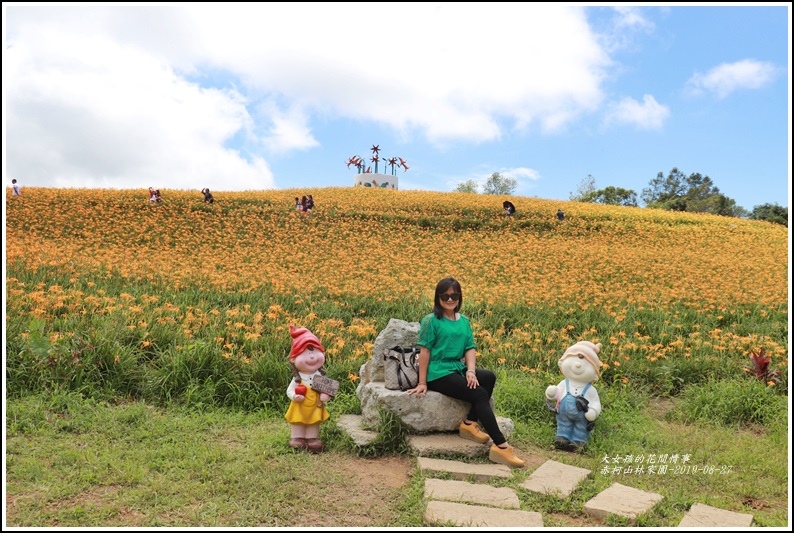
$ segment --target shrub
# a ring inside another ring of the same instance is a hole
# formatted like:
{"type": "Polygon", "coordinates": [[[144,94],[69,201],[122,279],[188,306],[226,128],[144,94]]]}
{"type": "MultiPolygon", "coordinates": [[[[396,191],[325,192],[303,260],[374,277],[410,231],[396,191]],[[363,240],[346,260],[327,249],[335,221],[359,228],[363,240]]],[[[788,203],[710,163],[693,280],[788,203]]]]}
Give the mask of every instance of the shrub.
{"type": "Polygon", "coordinates": [[[780,376],[779,372],[772,369],[770,356],[767,356],[763,347],[757,352],[751,349],[750,360],[750,365],[743,367],[745,371],[754,376],[763,383],[770,385],[780,384],[780,376]]]}
{"type": "Polygon", "coordinates": [[[668,415],[671,419],[688,423],[697,421],[732,427],[744,426],[752,424],[768,425],[778,417],[787,415],[787,407],[785,399],[775,393],[773,389],[760,382],[734,379],[718,381],[712,380],[699,385],[690,385],[681,394],[678,402],[668,415]]]}

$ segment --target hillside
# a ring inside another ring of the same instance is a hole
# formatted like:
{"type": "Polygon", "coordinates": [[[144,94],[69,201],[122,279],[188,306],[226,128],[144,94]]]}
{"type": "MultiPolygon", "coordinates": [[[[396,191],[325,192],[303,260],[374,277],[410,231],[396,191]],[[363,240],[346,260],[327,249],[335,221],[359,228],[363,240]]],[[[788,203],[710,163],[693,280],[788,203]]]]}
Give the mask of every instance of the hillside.
{"type": "MultiPolygon", "coordinates": [[[[435,283],[447,275],[459,278],[477,349],[477,366],[496,372],[495,410],[516,424],[509,441],[526,456],[552,458],[593,472],[570,500],[522,495],[521,509],[543,512],[545,526],[601,526],[583,517],[583,503],[615,482],[665,495],[662,503],[640,521],[643,526],[675,527],[696,501],[753,516],[755,525],[778,527],[787,523],[789,414],[788,234],[781,225],[713,216],[511,197],[518,211],[511,220],[503,217],[501,196],[344,188],[215,194],[216,204],[205,206],[201,192],[164,191],[164,204],[149,204],[146,191],[27,189],[21,199],[6,198],[5,385],[7,413],[9,524],[27,526],[191,526],[420,525],[425,504],[422,480],[406,450],[404,431],[386,418],[379,429],[384,438],[362,451],[334,423],[341,415],[362,413],[357,390],[362,365],[371,358],[375,339],[393,317],[415,322],[431,310],[435,283]],[[290,323],[307,327],[323,341],[327,375],[341,383],[322,433],[329,450],[317,457],[290,449],[284,415],[288,406],[290,323]],[[545,388],[560,381],[559,357],[578,339],[601,343],[598,391],[604,409],[583,454],[554,450],[555,419],[545,403],[545,388]],[[604,458],[687,456],[698,476],[604,472],[604,458]],[[305,514],[307,493],[332,503],[333,514],[305,514]],[[312,193],[317,205],[309,218],[294,209],[294,197],[312,193]],[[766,355],[757,372],[749,367],[751,353],[766,355]],[[402,476],[392,487],[380,478],[396,472],[402,476]],[[351,479],[367,491],[349,491],[351,479]]],[[[503,483],[517,490],[529,472],[522,470],[503,483]]]]}
{"type": "Polygon", "coordinates": [[[22,201],[7,201],[6,246],[8,264],[21,261],[30,269],[42,265],[80,272],[87,270],[113,270],[128,278],[158,279],[167,284],[190,284],[194,279],[217,288],[246,291],[265,285],[283,292],[321,290],[329,294],[383,293],[392,296],[427,296],[438,279],[448,275],[459,277],[469,289],[468,298],[493,302],[533,304],[570,299],[581,304],[611,306],[617,302],[657,305],[669,302],[727,306],[743,302],[779,306],[787,303],[788,235],[785,227],[762,222],[706,215],[512,197],[518,211],[511,221],[502,216],[502,197],[473,194],[339,188],[245,192],[215,192],[216,204],[204,206],[200,192],[164,191],[164,204],[148,205],[145,191],[27,189],[22,201]],[[293,210],[293,197],[312,192],[318,205],[309,220],[293,210]],[[567,213],[564,221],[558,222],[554,215],[559,207],[567,213]]]}
{"type": "MultiPolygon", "coordinates": [[[[77,340],[87,337],[104,348],[100,360],[125,362],[135,369],[170,353],[180,361],[186,345],[198,349],[215,375],[254,380],[239,385],[232,396],[207,388],[212,402],[249,406],[261,401],[283,402],[280,379],[288,377],[281,361],[288,323],[306,324],[327,340],[330,360],[352,393],[360,366],[370,355],[371,343],[392,317],[415,322],[431,308],[434,284],[446,276],[457,277],[465,288],[465,305],[484,362],[527,372],[558,372],[556,360],[569,344],[583,338],[608,345],[602,356],[605,380],[647,385],[655,394],[670,395],[704,379],[741,374],[751,352],[763,348],[783,377],[780,389],[787,391],[788,343],[788,248],[786,227],[769,223],[712,216],[513,197],[518,212],[507,220],[501,209],[503,198],[476,194],[338,188],[215,194],[216,204],[204,205],[200,192],[166,191],[163,204],[148,204],[145,191],[29,189],[21,200],[7,202],[7,351],[32,355],[33,365],[24,358],[9,361],[9,367],[33,389],[51,382],[50,372],[75,372],[70,364],[61,370],[49,368],[35,352],[50,353],[56,348],[39,347],[36,340],[55,339],[59,354],[83,351],[77,340]],[[294,196],[312,193],[317,206],[309,218],[294,209],[294,196]],[[230,359],[254,366],[243,373],[233,365],[215,368],[217,359],[230,359]],[[272,384],[272,390],[253,387],[261,374],[272,384]],[[554,215],[561,206],[567,215],[561,223],[554,215]]],[[[144,373],[135,375],[135,389],[151,389],[155,399],[161,390],[144,373]]],[[[190,389],[190,378],[176,387],[178,397],[190,389]]],[[[93,378],[104,384],[101,371],[93,378]]]]}

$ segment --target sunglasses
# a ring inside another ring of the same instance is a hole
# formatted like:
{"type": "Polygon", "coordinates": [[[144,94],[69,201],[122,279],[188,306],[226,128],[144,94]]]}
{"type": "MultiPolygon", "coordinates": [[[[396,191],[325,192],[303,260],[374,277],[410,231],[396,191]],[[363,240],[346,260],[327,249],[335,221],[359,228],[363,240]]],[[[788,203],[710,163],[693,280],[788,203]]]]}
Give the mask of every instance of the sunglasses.
{"type": "Polygon", "coordinates": [[[459,301],[462,294],[458,293],[453,293],[451,294],[445,293],[439,295],[440,300],[444,301],[446,302],[451,300],[454,301],[459,301]]]}

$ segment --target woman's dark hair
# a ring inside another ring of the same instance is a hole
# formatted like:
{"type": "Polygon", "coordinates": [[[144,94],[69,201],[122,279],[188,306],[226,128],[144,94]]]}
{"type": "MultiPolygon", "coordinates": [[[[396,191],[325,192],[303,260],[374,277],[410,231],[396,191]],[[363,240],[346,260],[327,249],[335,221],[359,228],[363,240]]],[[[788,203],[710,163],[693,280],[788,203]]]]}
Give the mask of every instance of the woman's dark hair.
{"type": "Polygon", "coordinates": [[[457,293],[460,293],[460,297],[455,308],[455,312],[458,313],[462,305],[463,299],[462,291],[460,283],[454,278],[448,277],[439,281],[435,289],[433,314],[439,319],[443,318],[444,313],[444,309],[441,304],[440,299],[440,294],[446,293],[451,286],[457,293]]]}

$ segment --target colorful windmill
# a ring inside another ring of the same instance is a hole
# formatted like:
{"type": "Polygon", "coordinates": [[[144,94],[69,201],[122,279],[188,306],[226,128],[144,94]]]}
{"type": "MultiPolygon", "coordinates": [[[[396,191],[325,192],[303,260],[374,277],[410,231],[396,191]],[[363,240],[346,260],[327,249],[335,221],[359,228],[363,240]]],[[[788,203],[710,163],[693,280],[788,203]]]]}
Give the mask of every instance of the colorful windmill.
{"type": "MultiPolygon", "coordinates": [[[[379,163],[383,162],[384,167],[390,167],[391,175],[396,175],[396,167],[402,167],[406,172],[409,168],[406,160],[400,157],[382,158],[378,155],[380,150],[379,145],[372,145],[371,150],[373,154],[370,160],[374,165],[374,173],[379,174],[379,163]]],[[[352,165],[356,166],[359,174],[366,173],[372,173],[372,166],[366,166],[363,158],[355,154],[346,161],[348,168],[352,165]]]]}

